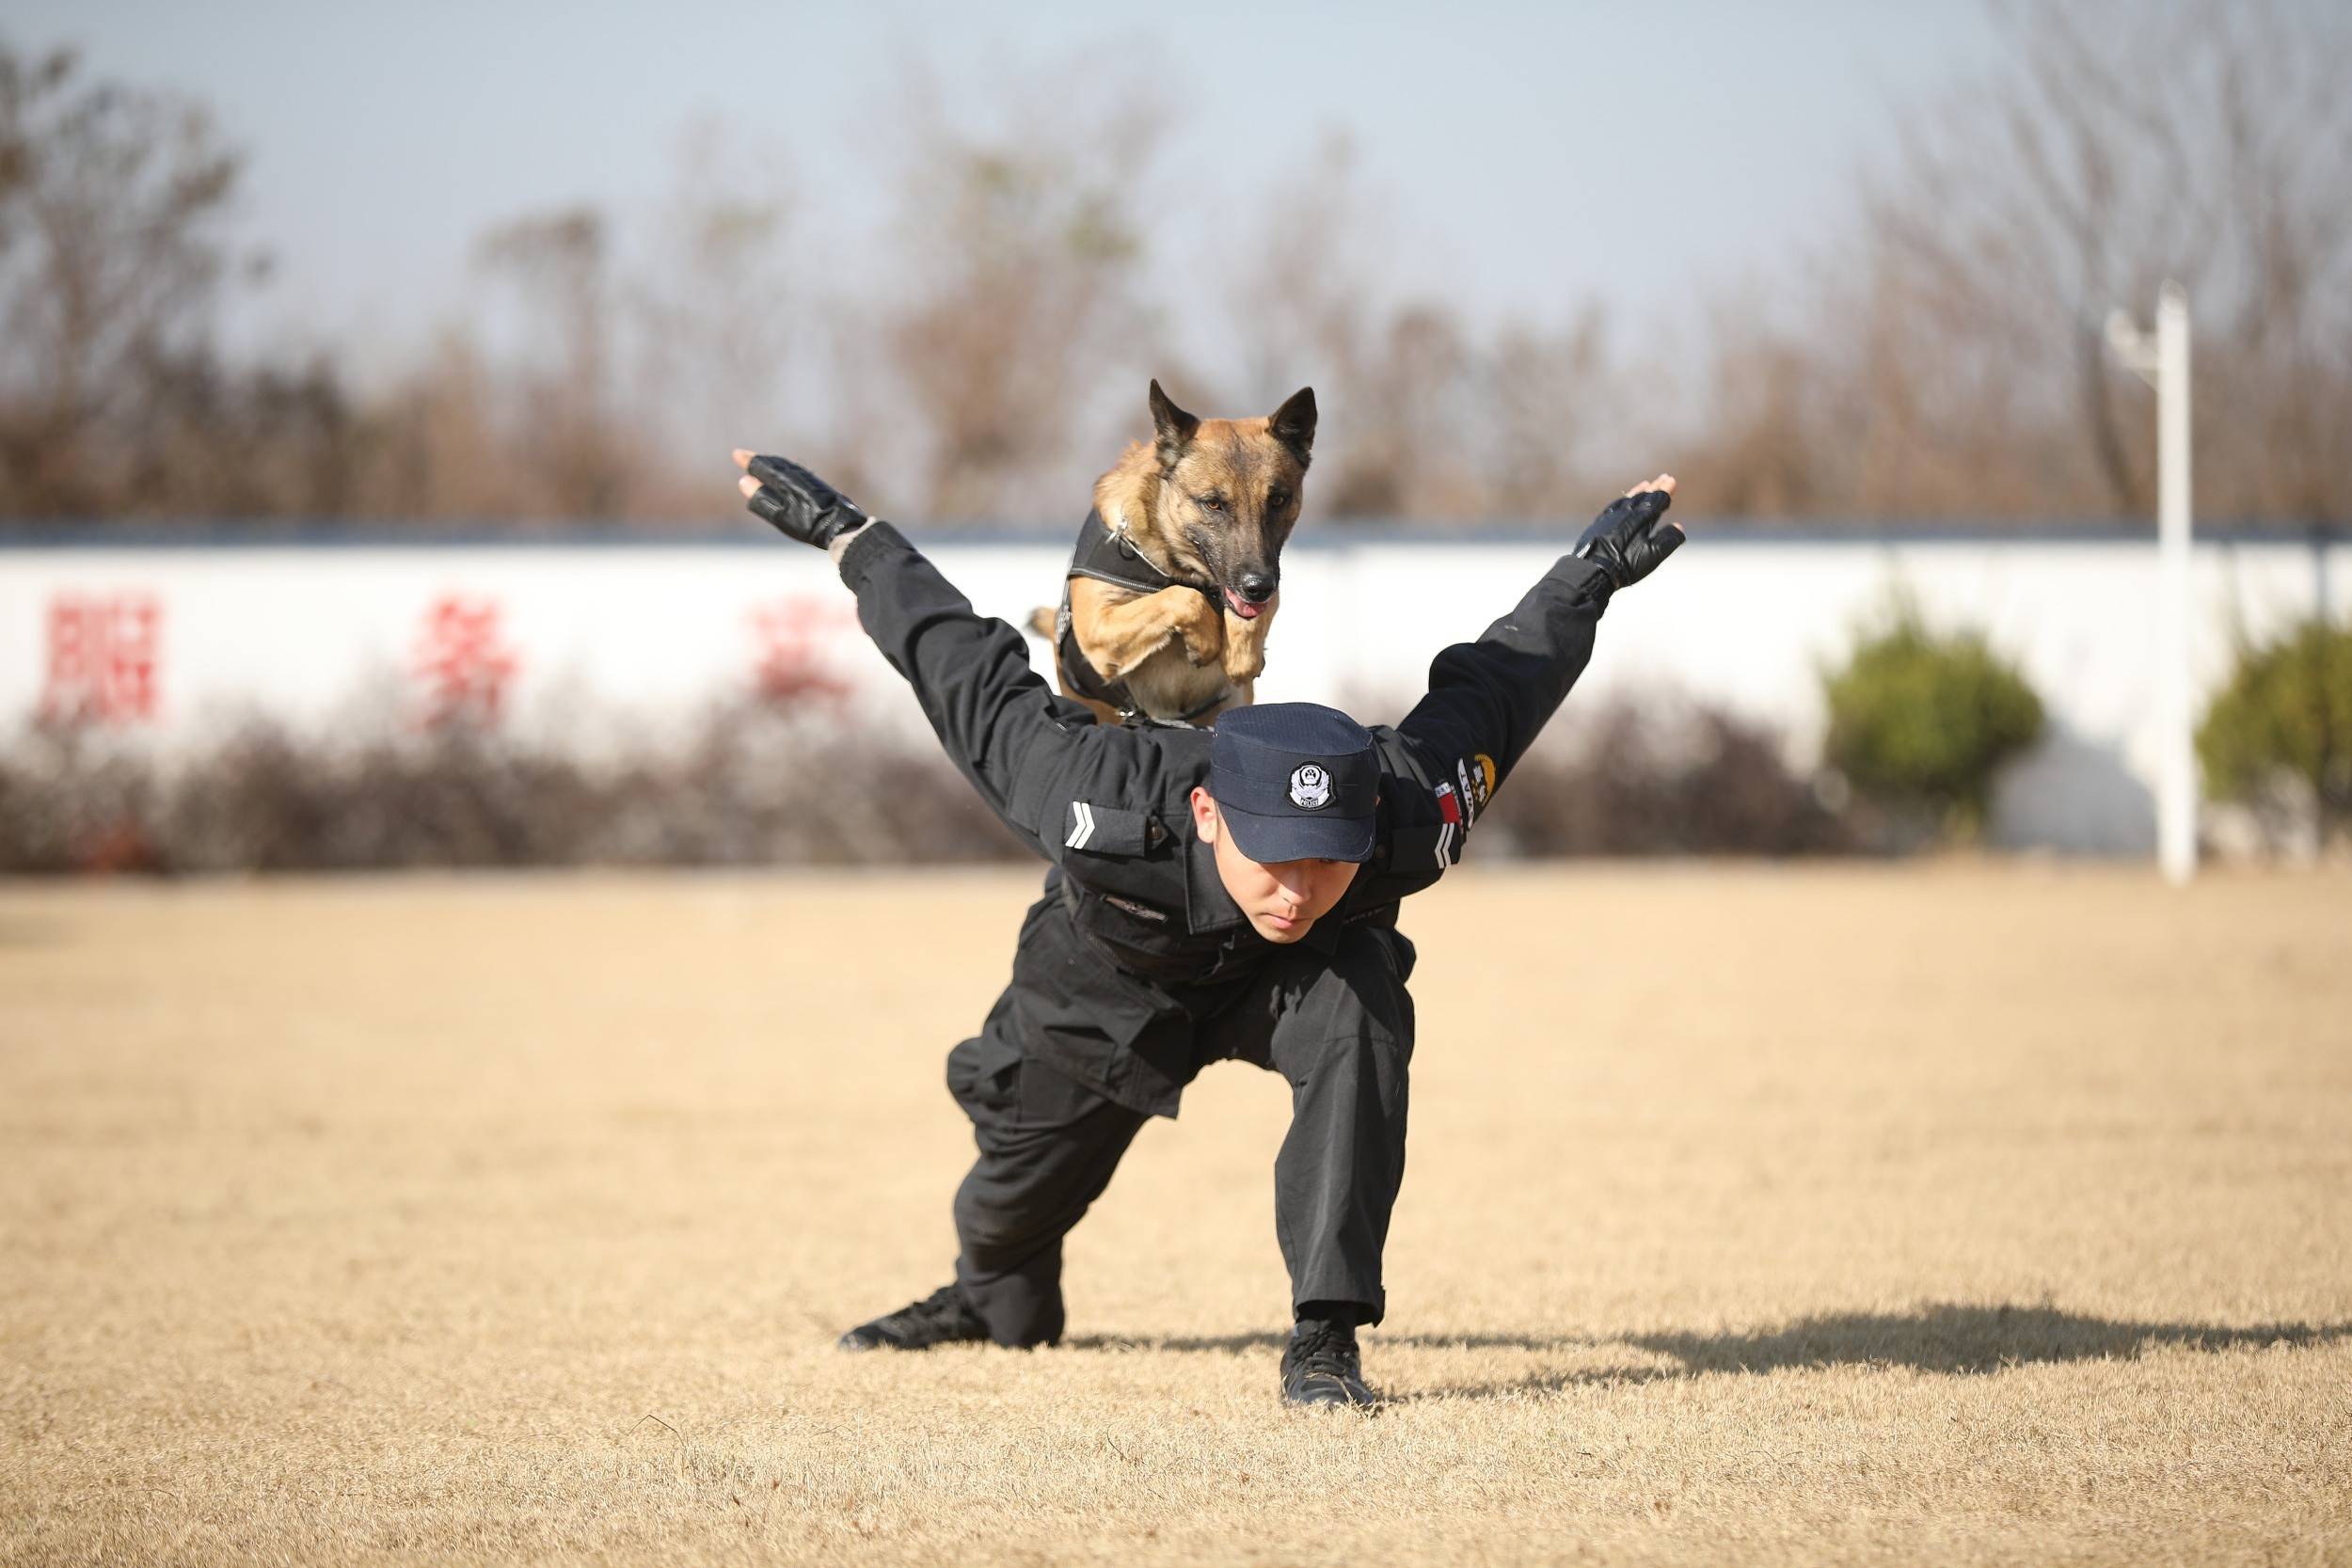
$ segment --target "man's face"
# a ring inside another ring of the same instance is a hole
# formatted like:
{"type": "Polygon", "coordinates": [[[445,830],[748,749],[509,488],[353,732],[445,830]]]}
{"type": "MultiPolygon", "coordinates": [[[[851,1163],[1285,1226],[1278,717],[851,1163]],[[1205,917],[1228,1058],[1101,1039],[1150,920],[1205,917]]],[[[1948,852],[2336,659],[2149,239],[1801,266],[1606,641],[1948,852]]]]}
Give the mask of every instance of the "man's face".
{"type": "Polygon", "coordinates": [[[1261,936],[1281,945],[1296,942],[1344,895],[1359,868],[1353,862],[1312,859],[1265,863],[1249,860],[1232,840],[1216,802],[1204,788],[1195,787],[1190,800],[1199,837],[1213,846],[1216,863],[1223,885],[1261,936]]]}

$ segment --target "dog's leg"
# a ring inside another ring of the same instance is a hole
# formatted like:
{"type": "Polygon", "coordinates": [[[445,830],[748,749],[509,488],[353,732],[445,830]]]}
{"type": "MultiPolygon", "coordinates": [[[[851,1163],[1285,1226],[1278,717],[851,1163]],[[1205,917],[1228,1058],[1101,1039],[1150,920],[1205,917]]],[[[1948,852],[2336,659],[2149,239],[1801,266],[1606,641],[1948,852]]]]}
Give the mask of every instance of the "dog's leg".
{"type": "Polygon", "coordinates": [[[1213,726],[1216,721],[1234,709],[1250,705],[1254,703],[1254,683],[1245,682],[1230,688],[1233,694],[1231,698],[1191,721],[1204,727],[1213,726]]]}
{"type": "Polygon", "coordinates": [[[1073,626],[1081,651],[1105,679],[1120,679],[1174,639],[1181,640],[1187,661],[1196,666],[1208,666],[1218,661],[1224,644],[1217,610],[1204,595],[1188,587],[1177,586],[1133,597],[1121,597],[1121,591],[1089,578],[1075,578],[1072,584],[1073,626]]]}
{"type": "Polygon", "coordinates": [[[1057,647],[1054,652],[1053,664],[1057,687],[1062,696],[1081,704],[1091,711],[1098,722],[1115,724],[1120,721],[1120,716],[1112,706],[1094,698],[1084,695],[1075,689],[1057,647]]]}
{"type": "Polygon", "coordinates": [[[1222,671],[1235,687],[1247,688],[1263,673],[1266,634],[1279,604],[1279,592],[1254,618],[1244,619],[1226,608],[1222,610],[1223,637],[1222,671]]]}

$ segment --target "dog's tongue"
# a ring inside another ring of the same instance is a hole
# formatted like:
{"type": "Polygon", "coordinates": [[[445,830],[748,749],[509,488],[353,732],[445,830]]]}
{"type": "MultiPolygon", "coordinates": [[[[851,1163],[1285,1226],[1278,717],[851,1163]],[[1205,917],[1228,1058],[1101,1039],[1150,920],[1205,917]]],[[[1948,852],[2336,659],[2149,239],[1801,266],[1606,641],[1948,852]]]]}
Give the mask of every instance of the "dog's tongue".
{"type": "Polygon", "coordinates": [[[1225,599],[1234,614],[1244,619],[1254,619],[1263,611],[1263,606],[1248,602],[1232,590],[1229,588],[1224,591],[1225,599]]]}

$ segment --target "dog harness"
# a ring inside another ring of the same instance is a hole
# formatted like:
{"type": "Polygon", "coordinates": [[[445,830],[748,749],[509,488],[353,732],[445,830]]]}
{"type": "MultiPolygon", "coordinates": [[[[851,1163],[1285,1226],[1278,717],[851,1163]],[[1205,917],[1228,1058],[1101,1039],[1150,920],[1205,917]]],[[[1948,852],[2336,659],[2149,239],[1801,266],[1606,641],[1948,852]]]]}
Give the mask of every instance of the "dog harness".
{"type": "MultiPolygon", "coordinates": [[[[1152,719],[1141,711],[1125,679],[1107,680],[1093,666],[1077,644],[1073,621],[1070,578],[1087,577],[1148,594],[1174,586],[1189,587],[1216,602],[1222,597],[1218,589],[1169,576],[1146,558],[1121,531],[1111,531],[1096,508],[1089,513],[1078,536],[1056,617],[1057,651],[1063,673],[1075,694],[1114,707],[1123,721],[1152,719]]],[[[1179,720],[1152,721],[1189,723],[1233,696],[1230,684],[1179,720]]]]}

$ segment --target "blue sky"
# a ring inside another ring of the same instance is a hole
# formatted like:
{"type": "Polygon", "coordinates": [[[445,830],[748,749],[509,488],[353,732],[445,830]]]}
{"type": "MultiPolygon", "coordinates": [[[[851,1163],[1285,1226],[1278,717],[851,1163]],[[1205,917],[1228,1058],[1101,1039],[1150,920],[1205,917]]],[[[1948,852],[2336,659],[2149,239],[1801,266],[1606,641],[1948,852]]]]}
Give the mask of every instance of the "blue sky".
{"type": "Polygon", "coordinates": [[[951,89],[978,92],[1088,56],[1119,60],[1156,85],[1176,116],[1168,158],[1236,166],[1310,154],[1326,129],[1345,130],[1394,224],[1384,261],[1401,290],[1441,293],[1479,319],[1510,312],[1547,320],[1591,297],[1645,321],[1671,316],[1707,286],[1792,258],[1844,212],[1858,168],[1915,105],[1995,57],[1991,28],[1976,4],[1815,3],[1294,8],[1212,3],[1151,8],[1062,2],[1006,8],[898,3],[810,7],[704,0],[657,7],[534,0],[395,6],[235,0],[14,0],[1,27],[20,48],[79,42],[96,72],[188,88],[211,101],[230,136],[250,150],[244,227],[278,259],[278,278],[255,308],[259,332],[391,356],[465,298],[471,241],[497,219],[570,200],[643,211],[665,185],[683,135],[698,122],[723,121],[781,148],[813,208],[841,215],[845,245],[871,227],[878,112],[909,60],[925,60],[951,89]]]}

